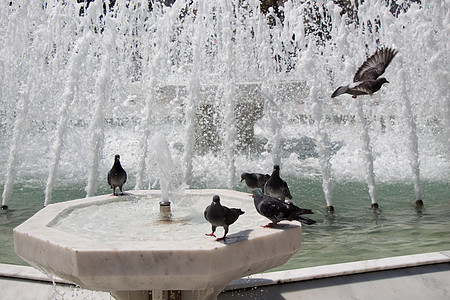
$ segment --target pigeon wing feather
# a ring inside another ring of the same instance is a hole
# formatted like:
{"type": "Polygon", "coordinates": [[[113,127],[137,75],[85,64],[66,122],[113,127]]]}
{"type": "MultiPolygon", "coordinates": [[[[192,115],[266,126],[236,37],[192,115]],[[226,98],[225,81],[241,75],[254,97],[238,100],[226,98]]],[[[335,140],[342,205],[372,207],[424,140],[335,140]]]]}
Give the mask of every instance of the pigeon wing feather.
{"type": "Polygon", "coordinates": [[[353,82],[364,81],[369,80],[373,80],[377,79],[381,75],[382,75],[387,67],[398,52],[398,51],[390,48],[386,48],[379,51],[374,54],[365,61],[358,70],[353,78],[353,82]]]}

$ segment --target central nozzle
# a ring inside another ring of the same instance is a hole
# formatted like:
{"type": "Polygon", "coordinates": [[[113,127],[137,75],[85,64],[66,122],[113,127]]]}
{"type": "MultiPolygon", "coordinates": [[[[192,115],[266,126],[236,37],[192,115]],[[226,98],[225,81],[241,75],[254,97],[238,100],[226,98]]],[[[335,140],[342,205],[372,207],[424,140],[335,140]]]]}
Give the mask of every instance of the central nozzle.
{"type": "Polygon", "coordinates": [[[160,208],[160,217],[161,221],[167,222],[171,222],[172,220],[171,206],[171,202],[168,200],[164,200],[159,202],[160,208]]]}

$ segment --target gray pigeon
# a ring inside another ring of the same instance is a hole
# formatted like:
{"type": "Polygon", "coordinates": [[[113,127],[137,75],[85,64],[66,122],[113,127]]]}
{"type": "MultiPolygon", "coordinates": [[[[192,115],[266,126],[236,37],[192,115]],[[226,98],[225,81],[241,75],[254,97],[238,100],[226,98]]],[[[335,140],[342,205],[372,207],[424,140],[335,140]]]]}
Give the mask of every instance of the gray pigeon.
{"type": "Polygon", "coordinates": [[[285,198],[292,199],[292,197],[288,186],[286,182],[282,179],[280,177],[279,172],[280,174],[280,169],[279,165],[274,165],[272,174],[265,184],[265,193],[270,196],[277,198],[285,202],[285,198]]]}
{"type": "Polygon", "coordinates": [[[254,189],[255,188],[261,188],[264,194],[264,188],[265,184],[270,177],[271,176],[267,174],[253,173],[242,173],[241,176],[241,182],[245,180],[246,185],[250,188],[254,189]]]}
{"type": "Polygon", "coordinates": [[[116,194],[116,190],[117,186],[119,188],[121,193],[120,195],[123,195],[122,187],[125,182],[126,182],[127,178],[127,174],[125,170],[122,167],[120,163],[120,155],[116,154],[118,155],[115,155],[115,160],[113,165],[107,176],[107,181],[111,188],[112,188],[114,197],[115,196],[120,194],[116,194]]]}
{"type": "Polygon", "coordinates": [[[229,225],[233,224],[237,220],[240,215],[244,214],[243,210],[236,208],[230,208],[221,205],[220,201],[220,197],[214,194],[212,203],[205,209],[204,214],[205,219],[211,223],[212,227],[212,233],[206,235],[215,237],[215,231],[218,226],[224,227],[224,233],[223,237],[216,239],[218,241],[226,239],[226,234],[228,233],[229,225]]]}
{"type": "Polygon", "coordinates": [[[371,95],[380,89],[384,83],[389,83],[384,77],[378,78],[381,74],[382,75],[387,67],[398,52],[399,51],[389,48],[385,48],[378,51],[366,60],[357,71],[353,79],[353,83],[348,85],[339,87],[331,96],[333,98],[345,93],[353,95],[352,97],[355,98],[359,95],[371,95]]]}
{"type": "Polygon", "coordinates": [[[293,204],[284,202],[276,198],[266,195],[264,195],[260,189],[253,189],[253,193],[254,203],[255,207],[259,214],[269,219],[272,222],[262,227],[272,227],[276,226],[278,222],[285,220],[292,221],[296,220],[304,224],[311,225],[317,222],[301,215],[306,214],[314,214],[310,209],[306,209],[300,208],[293,204]]]}

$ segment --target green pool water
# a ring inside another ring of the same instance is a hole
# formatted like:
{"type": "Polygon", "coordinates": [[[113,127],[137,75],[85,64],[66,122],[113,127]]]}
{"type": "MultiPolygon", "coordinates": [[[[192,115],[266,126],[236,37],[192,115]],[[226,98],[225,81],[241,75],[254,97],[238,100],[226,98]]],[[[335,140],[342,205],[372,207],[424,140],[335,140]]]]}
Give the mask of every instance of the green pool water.
{"type": "MultiPolygon", "coordinates": [[[[370,200],[365,183],[359,182],[343,182],[335,181],[333,187],[333,203],[335,207],[335,214],[331,216],[326,213],[321,180],[297,178],[286,178],[291,183],[291,191],[298,206],[312,209],[315,214],[311,217],[318,222],[311,226],[303,226],[302,243],[301,250],[286,264],[273,270],[283,270],[395,256],[446,250],[450,250],[450,195],[448,182],[422,182],[422,191],[425,207],[419,211],[414,204],[414,191],[411,183],[401,182],[377,184],[377,192],[380,209],[375,212],[370,208],[370,200]]],[[[32,180],[16,184],[9,203],[10,211],[0,213],[0,263],[26,265],[14,252],[12,230],[43,207],[44,193],[41,184],[32,180]]],[[[84,186],[80,185],[58,186],[53,193],[55,201],[65,201],[85,197],[84,186]]],[[[240,184],[235,189],[250,193],[249,189],[240,184]]],[[[109,192],[105,187],[100,194],[109,192]]],[[[205,222],[205,228],[209,228],[209,224],[205,222]]]]}

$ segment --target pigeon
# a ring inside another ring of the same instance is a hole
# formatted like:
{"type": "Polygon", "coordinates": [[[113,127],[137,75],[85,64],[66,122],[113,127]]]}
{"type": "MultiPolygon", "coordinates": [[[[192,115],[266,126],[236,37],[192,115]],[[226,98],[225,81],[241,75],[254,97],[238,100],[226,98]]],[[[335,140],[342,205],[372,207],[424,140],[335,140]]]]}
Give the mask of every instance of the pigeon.
{"type": "Polygon", "coordinates": [[[242,173],[241,176],[241,182],[245,180],[246,185],[250,188],[254,189],[255,188],[261,188],[264,194],[264,186],[267,181],[270,177],[271,176],[267,174],[253,173],[242,173]]]}
{"type": "Polygon", "coordinates": [[[292,199],[292,197],[289,188],[287,184],[284,180],[280,178],[279,171],[280,173],[280,169],[279,165],[274,165],[272,174],[265,184],[265,193],[270,196],[280,199],[281,201],[285,201],[285,198],[292,199]]]}
{"type": "Polygon", "coordinates": [[[220,201],[220,197],[218,195],[214,195],[211,205],[210,205],[205,209],[204,214],[205,219],[211,223],[212,227],[212,234],[205,234],[208,236],[215,236],[215,231],[218,226],[224,227],[224,233],[223,237],[216,239],[216,241],[224,240],[228,232],[229,226],[237,220],[240,215],[244,214],[244,211],[238,208],[230,208],[221,205],[220,201]]]}
{"type": "Polygon", "coordinates": [[[267,218],[272,222],[262,227],[275,227],[278,222],[285,220],[292,221],[296,220],[304,224],[311,225],[317,222],[301,215],[305,214],[314,214],[310,209],[304,209],[297,206],[291,203],[287,203],[275,198],[268,195],[264,195],[260,189],[257,188],[253,190],[254,205],[258,213],[267,218]]]}
{"type": "Polygon", "coordinates": [[[357,71],[353,79],[353,83],[348,85],[339,87],[330,97],[333,98],[345,93],[353,95],[352,97],[355,98],[359,95],[371,95],[380,89],[384,83],[389,83],[384,77],[378,78],[381,74],[382,75],[387,67],[398,52],[398,51],[390,48],[386,48],[378,51],[366,60],[357,71]]]}
{"type": "Polygon", "coordinates": [[[115,155],[115,160],[113,165],[107,176],[107,181],[111,188],[112,188],[114,197],[115,196],[120,194],[116,194],[116,190],[117,186],[120,190],[122,196],[123,194],[122,187],[125,182],[126,182],[127,178],[127,174],[125,170],[122,167],[120,163],[120,155],[116,154],[118,155],[115,155]]]}

